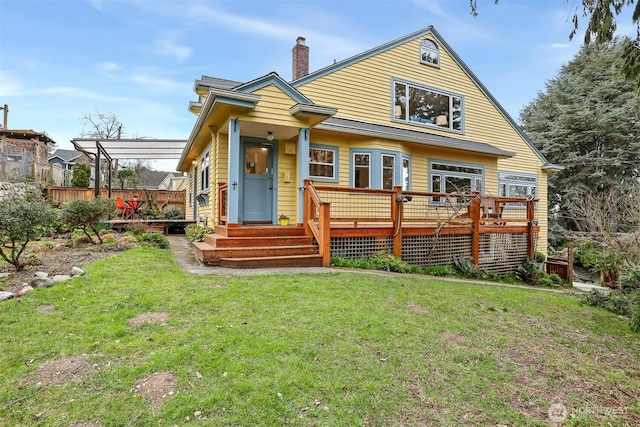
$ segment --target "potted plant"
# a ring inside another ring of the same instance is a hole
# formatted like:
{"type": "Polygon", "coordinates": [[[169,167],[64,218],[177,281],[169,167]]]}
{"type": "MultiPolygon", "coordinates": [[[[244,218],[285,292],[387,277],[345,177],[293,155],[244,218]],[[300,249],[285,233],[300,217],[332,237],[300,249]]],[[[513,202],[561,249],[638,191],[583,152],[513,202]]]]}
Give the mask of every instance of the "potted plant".
{"type": "Polygon", "coordinates": [[[287,215],[283,214],[282,214],[280,215],[279,216],[279,224],[284,226],[288,225],[289,221],[289,217],[287,215]]]}

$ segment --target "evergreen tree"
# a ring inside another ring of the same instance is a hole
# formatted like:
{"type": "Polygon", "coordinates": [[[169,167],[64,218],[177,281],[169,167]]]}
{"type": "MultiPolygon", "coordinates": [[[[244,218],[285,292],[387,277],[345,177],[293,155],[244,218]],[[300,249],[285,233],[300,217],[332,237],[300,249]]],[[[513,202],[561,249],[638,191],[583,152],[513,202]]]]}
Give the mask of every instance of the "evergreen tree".
{"type": "MultiPolygon", "coordinates": [[[[640,97],[635,90],[635,83],[624,79],[619,72],[619,60],[623,57],[625,40],[615,40],[604,45],[586,44],[572,61],[562,67],[557,76],[546,84],[546,90],[542,92],[521,111],[520,119],[523,127],[534,143],[551,162],[564,166],[565,170],[549,175],[550,206],[554,206],[560,199],[564,208],[581,205],[585,192],[607,193],[614,189],[621,198],[637,185],[640,174],[640,97]]],[[[612,205],[611,217],[613,228],[617,228],[617,207],[612,205]]]]}
{"type": "Polygon", "coordinates": [[[71,183],[72,187],[89,187],[90,183],[90,167],[86,164],[81,163],[77,163],[73,166],[71,183]]]}

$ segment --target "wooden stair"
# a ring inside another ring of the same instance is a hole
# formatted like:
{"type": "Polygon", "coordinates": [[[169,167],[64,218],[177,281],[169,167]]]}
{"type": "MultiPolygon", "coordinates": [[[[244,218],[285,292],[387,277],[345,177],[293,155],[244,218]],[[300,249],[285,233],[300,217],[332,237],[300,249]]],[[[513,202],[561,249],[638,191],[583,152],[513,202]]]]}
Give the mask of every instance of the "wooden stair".
{"type": "Polygon", "coordinates": [[[296,226],[263,225],[259,226],[242,226],[236,227],[216,226],[215,233],[206,235],[203,242],[194,242],[193,246],[197,258],[206,264],[232,268],[305,267],[311,267],[322,266],[322,258],[319,254],[319,250],[310,236],[305,236],[304,228],[296,226]]]}

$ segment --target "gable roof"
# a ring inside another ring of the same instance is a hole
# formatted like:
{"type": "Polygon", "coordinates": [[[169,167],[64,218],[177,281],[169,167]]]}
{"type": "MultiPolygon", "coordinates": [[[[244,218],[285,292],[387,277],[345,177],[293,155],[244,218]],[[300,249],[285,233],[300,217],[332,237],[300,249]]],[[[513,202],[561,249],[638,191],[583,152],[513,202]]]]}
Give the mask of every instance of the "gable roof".
{"type": "Polygon", "coordinates": [[[396,47],[419,37],[423,37],[429,35],[436,39],[442,48],[446,50],[447,52],[479,89],[510,124],[542,162],[545,170],[554,168],[545,157],[533,143],[517,123],[464,62],[436,30],[433,26],[429,26],[423,29],[399,38],[381,45],[333,64],[310,73],[305,76],[291,82],[291,86],[295,88],[344,68],[350,65],[396,47]]]}
{"type": "Polygon", "coordinates": [[[68,163],[82,156],[82,154],[80,151],[64,149],[58,149],[49,156],[48,160],[50,160],[57,157],[64,161],[68,163]]]}
{"type": "Polygon", "coordinates": [[[52,139],[44,132],[39,132],[29,129],[0,129],[0,134],[4,134],[7,138],[22,139],[26,139],[37,138],[41,141],[47,144],[51,145],[55,145],[57,143],[52,139]]]}
{"type": "Polygon", "coordinates": [[[180,173],[169,172],[141,169],[136,171],[139,186],[145,188],[158,188],[161,183],[169,176],[181,176],[180,173]]]}

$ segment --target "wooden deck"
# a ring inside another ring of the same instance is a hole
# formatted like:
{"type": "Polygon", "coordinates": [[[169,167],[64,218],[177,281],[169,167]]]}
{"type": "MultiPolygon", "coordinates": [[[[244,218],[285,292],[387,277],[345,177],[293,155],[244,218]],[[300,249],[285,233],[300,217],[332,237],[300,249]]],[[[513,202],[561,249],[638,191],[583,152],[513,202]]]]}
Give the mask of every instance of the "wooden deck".
{"type": "Polygon", "coordinates": [[[121,232],[131,230],[135,228],[142,227],[147,231],[152,232],[162,232],[166,235],[171,234],[184,234],[184,230],[186,226],[195,222],[195,220],[179,220],[157,219],[113,219],[106,222],[111,225],[114,230],[121,232]]]}

